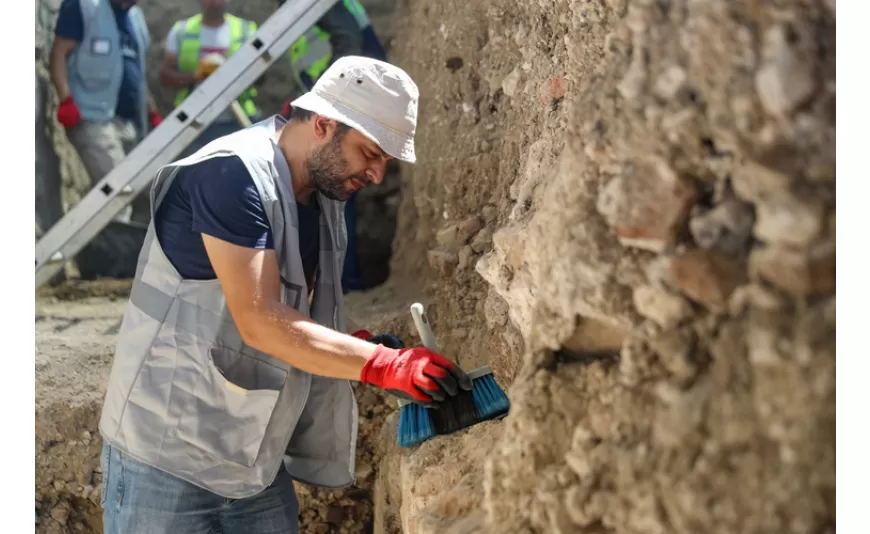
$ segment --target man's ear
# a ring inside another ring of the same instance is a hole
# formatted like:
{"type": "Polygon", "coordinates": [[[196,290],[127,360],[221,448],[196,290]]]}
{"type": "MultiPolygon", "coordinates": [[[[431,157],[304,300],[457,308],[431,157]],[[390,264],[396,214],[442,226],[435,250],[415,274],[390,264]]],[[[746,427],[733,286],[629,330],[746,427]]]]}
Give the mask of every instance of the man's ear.
{"type": "Polygon", "coordinates": [[[314,127],[314,132],[316,140],[322,140],[328,137],[331,131],[335,130],[337,124],[336,121],[327,118],[314,113],[312,118],[314,127]]]}

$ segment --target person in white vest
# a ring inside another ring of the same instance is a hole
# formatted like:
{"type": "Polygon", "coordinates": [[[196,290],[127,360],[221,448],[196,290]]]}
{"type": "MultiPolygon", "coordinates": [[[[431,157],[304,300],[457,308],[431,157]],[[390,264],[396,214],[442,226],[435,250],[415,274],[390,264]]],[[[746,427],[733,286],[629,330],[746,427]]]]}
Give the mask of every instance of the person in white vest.
{"type": "Polygon", "coordinates": [[[105,534],[238,534],[297,533],[299,509],[292,481],[333,489],[353,484],[358,415],[351,380],[369,384],[415,402],[433,406],[473,386],[469,377],[449,360],[424,347],[404,347],[395,335],[374,336],[349,324],[344,307],[340,273],[347,242],[343,203],[357,189],[381,182],[389,158],[415,162],[414,140],[419,96],[417,86],[404,71],[386,62],[350,55],[337,60],[307,93],[295,100],[289,122],[277,115],[207,144],[197,152],[158,170],[151,191],[152,216],[119,335],[100,421],[103,525],[105,534]]]}

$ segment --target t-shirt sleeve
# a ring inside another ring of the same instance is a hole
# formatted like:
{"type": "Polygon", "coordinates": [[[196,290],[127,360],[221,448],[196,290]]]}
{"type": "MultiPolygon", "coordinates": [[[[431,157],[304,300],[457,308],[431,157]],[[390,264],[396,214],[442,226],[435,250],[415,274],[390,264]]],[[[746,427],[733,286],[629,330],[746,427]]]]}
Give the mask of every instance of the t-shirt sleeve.
{"type": "Polygon", "coordinates": [[[190,199],[192,215],[191,231],[206,234],[242,247],[261,249],[274,249],[271,228],[261,199],[249,171],[237,156],[211,158],[194,165],[188,169],[186,178],[190,199]]]}
{"type": "Polygon", "coordinates": [[[179,46],[178,39],[180,28],[182,24],[181,22],[176,22],[171,28],[166,37],[164,44],[164,50],[167,52],[177,56],[179,52],[179,46]]]}
{"type": "Polygon", "coordinates": [[[81,42],[84,35],[84,25],[79,0],[63,0],[59,10],[54,32],[56,36],[63,38],[81,42]]]}

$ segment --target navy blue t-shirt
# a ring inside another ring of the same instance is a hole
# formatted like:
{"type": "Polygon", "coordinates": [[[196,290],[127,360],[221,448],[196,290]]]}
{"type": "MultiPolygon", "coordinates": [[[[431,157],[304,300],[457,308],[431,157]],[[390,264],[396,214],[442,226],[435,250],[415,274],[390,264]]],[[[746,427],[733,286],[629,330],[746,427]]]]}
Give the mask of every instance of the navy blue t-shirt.
{"type": "MultiPolygon", "coordinates": [[[[118,25],[121,44],[121,52],[124,59],[123,64],[123,75],[118,97],[116,116],[132,120],[139,120],[140,103],[144,101],[141,94],[143,76],[139,62],[139,51],[128,12],[111,3],[118,25]]],[[[63,0],[60,7],[55,29],[55,35],[81,43],[84,36],[84,25],[79,0],[63,0]]]]}
{"type": "MultiPolygon", "coordinates": [[[[262,249],[274,249],[273,236],[262,202],[249,172],[237,155],[211,158],[180,169],[157,210],[154,221],[157,237],[166,256],[182,277],[187,279],[208,280],[216,277],[200,234],[206,234],[243,247],[262,249]]],[[[314,195],[309,205],[298,204],[300,252],[306,279],[310,287],[319,257],[319,212],[314,195]]]]}

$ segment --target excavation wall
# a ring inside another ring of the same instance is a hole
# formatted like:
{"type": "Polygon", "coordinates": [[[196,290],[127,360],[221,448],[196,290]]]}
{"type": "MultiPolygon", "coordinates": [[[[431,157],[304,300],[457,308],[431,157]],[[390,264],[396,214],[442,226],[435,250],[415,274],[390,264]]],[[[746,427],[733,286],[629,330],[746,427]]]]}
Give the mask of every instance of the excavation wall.
{"type": "Polygon", "coordinates": [[[412,452],[391,451],[380,468],[382,531],[411,533],[508,532],[680,533],[819,532],[833,531],[835,484],[835,23],[834,2],[800,2],[607,0],[518,2],[483,0],[478,2],[409,0],[403,3],[396,48],[399,60],[421,87],[419,163],[408,170],[393,263],[395,276],[426,280],[440,345],[469,368],[489,362],[514,403],[509,417],[451,438],[440,438],[412,452]]]}

